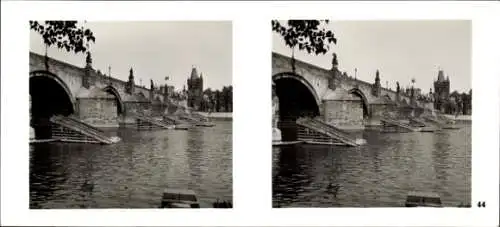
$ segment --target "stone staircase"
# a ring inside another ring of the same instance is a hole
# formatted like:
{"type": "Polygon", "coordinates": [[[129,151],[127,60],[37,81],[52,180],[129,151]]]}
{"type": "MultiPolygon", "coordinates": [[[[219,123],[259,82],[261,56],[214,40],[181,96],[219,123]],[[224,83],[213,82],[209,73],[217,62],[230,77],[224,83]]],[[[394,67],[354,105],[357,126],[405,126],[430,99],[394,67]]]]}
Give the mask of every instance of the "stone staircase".
{"type": "Polygon", "coordinates": [[[431,123],[435,127],[441,129],[460,129],[460,127],[456,126],[454,120],[446,118],[446,117],[439,115],[435,116],[437,117],[432,117],[428,116],[424,117],[424,120],[427,122],[431,123]]]}
{"type": "Polygon", "coordinates": [[[409,120],[410,122],[410,126],[415,127],[425,127],[428,125],[425,122],[425,120],[420,118],[411,118],[409,120]]]}
{"type": "Polygon", "coordinates": [[[99,129],[72,117],[58,116],[53,116],[50,120],[52,127],[52,139],[62,142],[89,143],[112,144],[119,142],[121,139],[118,137],[110,137],[106,135],[103,131],[99,129]]]}
{"type": "Polygon", "coordinates": [[[386,118],[382,118],[384,119],[381,119],[382,125],[382,130],[385,132],[414,132],[422,130],[418,127],[414,127],[408,124],[404,123],[400,121],[390,119],[386,118]]]}
{"type": "Polygon", "coordinates": [[[208,127],[212,127],[216,125],[214,124],[207,119],[202,116],[202,118],[199,118],[194,115],[188,116],[190,115],[179,115],[178,118],[187,122],[192,125],[199,126],[208,127]]]}
{"type": "Polygon", "coordinates": [[[137,129],[140,130],[149,130],[168,129],[174,129],[175,125],[174,124],[170,124],[167,122],[148,116],[139,114],[135,116],[136,120],[137,129]]]}
{"type": "Polygon", "coordinates": [[[169,115],[164,115],[162,121],[167,124],[176,126],[174,128],[174,129],[179,130],[186,130],[190,128],[191,128],[191,126],[188,122],[181,120],[177,117],[169,115]]]}
{"type": "Polygon", "coordinates": [[[362,139],[357,139],[348,133],[324,122],[322,120],[313,118],[299,118],[296,122],[298,127],[297,132],[298,140],[303,141],[307,143],[314,144],[340,145],[349,146],[358,146],[367,142],[362,139]]]}

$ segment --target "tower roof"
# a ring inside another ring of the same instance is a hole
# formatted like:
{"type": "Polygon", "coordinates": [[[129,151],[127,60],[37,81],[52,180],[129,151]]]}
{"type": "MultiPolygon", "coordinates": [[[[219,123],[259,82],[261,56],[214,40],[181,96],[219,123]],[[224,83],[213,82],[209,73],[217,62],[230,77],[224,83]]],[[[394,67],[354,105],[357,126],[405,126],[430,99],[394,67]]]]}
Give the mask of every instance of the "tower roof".
{"type": "Polygon", "coordinates": [[[193,66],[190,78],[193,79],[198,78],[198,76],[197,69],[194,67],[193,66]]]}
{"type": "Polygon", "coordinates": [[[443,70],[439,70],[438,75],[438,81],[444,81],[445,79],[444,78],[444,74],[443,70]]]}

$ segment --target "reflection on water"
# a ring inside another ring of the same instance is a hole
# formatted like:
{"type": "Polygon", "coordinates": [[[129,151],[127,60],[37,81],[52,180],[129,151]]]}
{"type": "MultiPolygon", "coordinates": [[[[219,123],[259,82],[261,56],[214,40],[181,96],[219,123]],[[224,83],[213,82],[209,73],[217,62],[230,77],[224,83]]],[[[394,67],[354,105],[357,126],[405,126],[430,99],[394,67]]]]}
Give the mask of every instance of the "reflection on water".
{"type": "Polygon", "coordinates": [[[461,203],[470,204],[471,194],[471,129],[470,125],[461,125],[461,130],[449,130],[433,133],[382,133],[374,131],[363,131],[358,134],[367,140],[367,144],[359,147],[349,147],[306,145],[273,148],[273,207],[388,207],[403,206],[408,192],[413,191],[431,191],[439,193],[444,206],[457,206],[461,203]]]}
{"type": "Polygon", "coordinates": [[[198,195],[202,207],[211,207],[211,203],[218,199],[232,201],[232,121],[217,121],[215,127],[207,128],[195,128],[187,131],[165,130],[139,131],[132,129],[117,129],[108,133],[122,137],[122,142],[112,145],[74,144],[65,144],[59,143],[30,145],[30,208],[158,208],[164,188],[186,188],[193,189],[198,195]]]}

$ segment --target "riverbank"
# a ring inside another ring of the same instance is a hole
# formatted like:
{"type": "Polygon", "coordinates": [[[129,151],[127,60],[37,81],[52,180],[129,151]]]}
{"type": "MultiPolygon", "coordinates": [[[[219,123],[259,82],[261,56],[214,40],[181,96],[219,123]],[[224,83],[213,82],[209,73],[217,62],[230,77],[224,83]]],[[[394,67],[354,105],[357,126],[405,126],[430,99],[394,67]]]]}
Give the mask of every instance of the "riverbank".
{"type": "Polygon", "coordinates": [[[472,121],[472,116],[470,115],[457,115],[459,116],[451,115],[444,115],[445,117],[449,119],[454,120],[457,122],[462,123],[471,123],[472,121]]]}
{"type": "Polygon", "coordinates": [[[215,119],[224,119],[231,120],[232,118],[232,112],[200,112],[196,112],[196,113],[208,118],[215,119]]]}

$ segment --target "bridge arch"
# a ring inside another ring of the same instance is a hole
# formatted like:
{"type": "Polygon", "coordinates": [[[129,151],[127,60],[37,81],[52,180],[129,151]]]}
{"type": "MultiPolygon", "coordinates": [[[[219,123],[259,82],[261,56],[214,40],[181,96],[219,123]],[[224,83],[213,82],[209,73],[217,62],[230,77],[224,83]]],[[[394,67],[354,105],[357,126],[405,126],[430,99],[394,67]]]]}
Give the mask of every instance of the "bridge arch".
{"type": "Polygon", "coordinates": [[[303,84],[310,92],[313,96],[317,105],[320,106],[321,104],[321,100],[317,94],[317,93],[313,86],[303,77],[295,73],[289,72],[285,72],[283,73],[279,73],[273,76],[272,79],[275,84],[278,80],[285,79],[293,79],[303,84]]]}
{"type": "Polygon", "coordinates": [[[116,88],[111,85],[107,85],[103,90],[108,93],[114,95],[117,101],[117,112],[118,114],[122,114],[124,110],[124,105],[121,97],[120,94],[116,88]]]}
{"type": "Polygon", "coordinates": [[[353,88],[348,92],[351,94],[353,94],[361,98],[363,111],[363,118],[366,119],[370,117],[371,115],[371,109],[368,102],[366,97],[362,90],[358,88],[353,88]]]}
{"type": "Polygon", "coordinates": [[[296,119],[302,117],[313,117],[321,115],[320,114],[319,106],[320,108],[321,101],[314,88],[304,77],[293,73],[280,73],[273,76],[273,88],[278,99],[279,107],[279,120],[277,125],[282,133],[282,140],[287,141],[296,140],[297,134],[297,130],[296,119]]]}
{"type": "Polygon", "coordinates": [[[30,124],[35,129],[35,137],[43,139],[51,137],[51,129],[50,118],[55,115],[59,115],[68,116],[75,113],[77,109],[75,99],[71,91],[65,82],[58,76],[48,71],[41,70],[37,71],[33,71],[29,73],[29,89],[31,109],[30,114],[31,119],[30,124]]]}

